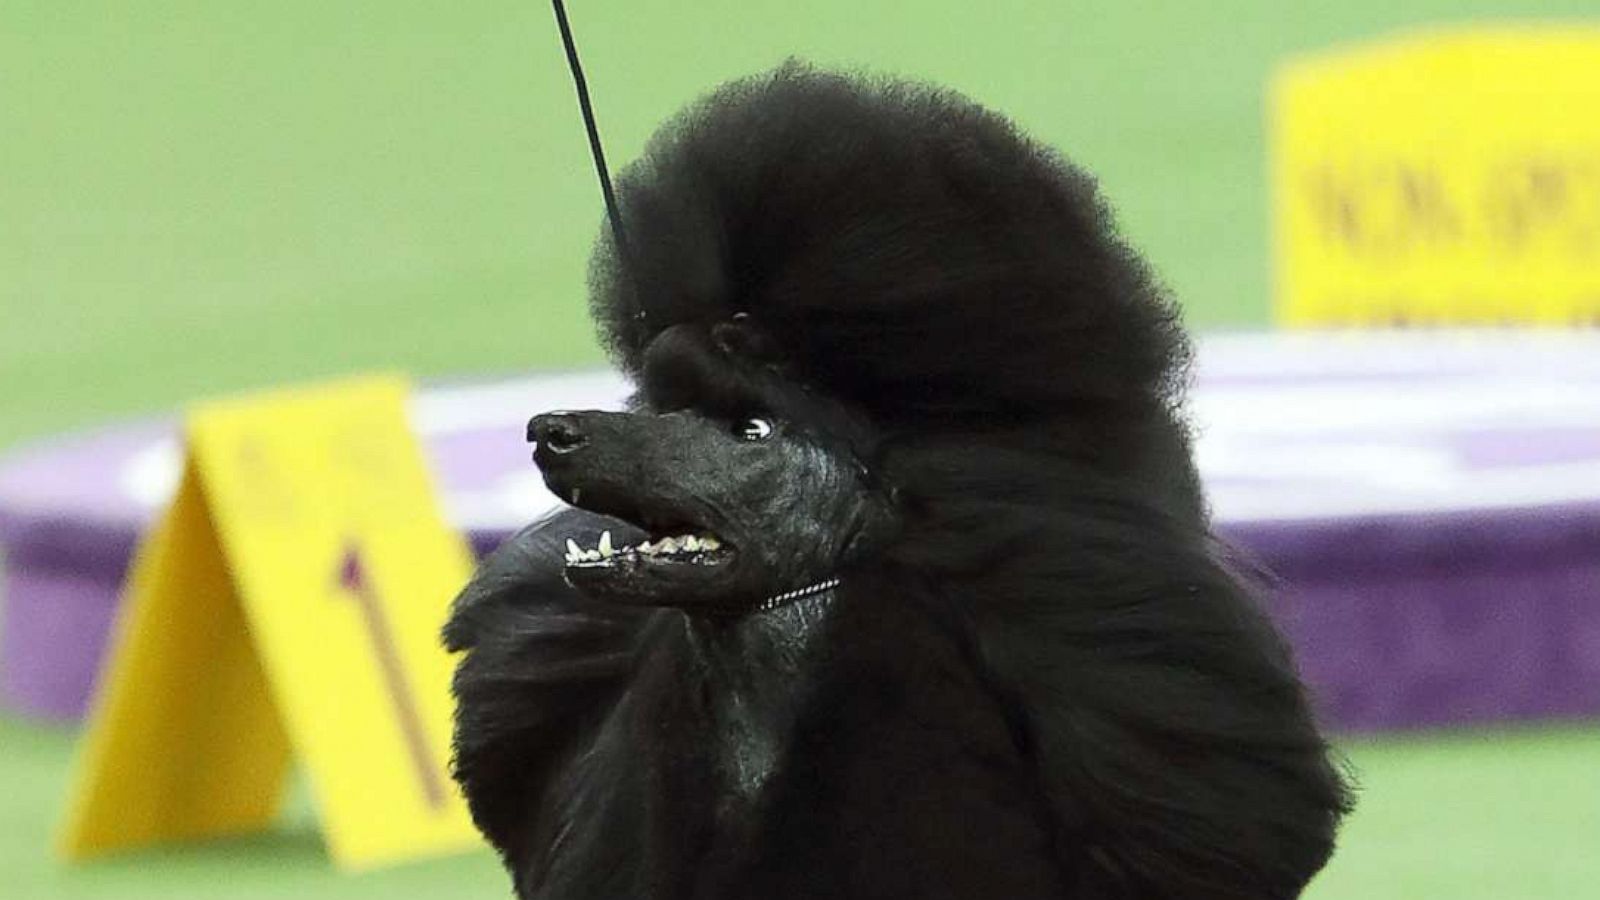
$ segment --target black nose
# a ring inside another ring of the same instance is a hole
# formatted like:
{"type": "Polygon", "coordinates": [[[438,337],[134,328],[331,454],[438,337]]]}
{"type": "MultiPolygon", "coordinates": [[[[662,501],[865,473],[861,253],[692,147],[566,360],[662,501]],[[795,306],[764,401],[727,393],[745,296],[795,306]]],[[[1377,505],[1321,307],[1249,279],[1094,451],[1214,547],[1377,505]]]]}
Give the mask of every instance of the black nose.
{"type": "Polygon", "coordinates": [[[528,440],[539,445],[540,455],[551,454],[557,455],[570,453],[582,447],[588,440],[577,417],[567,413],[550,413],[536,416],[529,421],[527,431],[528,440]]]}

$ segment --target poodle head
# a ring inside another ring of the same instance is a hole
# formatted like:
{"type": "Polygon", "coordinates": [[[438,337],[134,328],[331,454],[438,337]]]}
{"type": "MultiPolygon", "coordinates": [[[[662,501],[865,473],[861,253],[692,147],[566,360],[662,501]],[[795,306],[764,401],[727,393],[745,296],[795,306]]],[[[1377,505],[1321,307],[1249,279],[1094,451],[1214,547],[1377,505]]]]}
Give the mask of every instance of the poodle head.
{"type": "Polygon", "coordinates": [[[973,518],[943,501],[979,495],[1045,498],[1033,484],[1065,463],[1107,477],[1198,519],[1202,507],[1178,407],[1189,351],[1176,310],[1139,256],[1120,239],[1092,179],[1001,117],[952,92],[922,84],[837,74],[791,63],[719,89],[668,123],[617,181],[624,244],[603,234],[591,267],[592,306],[604,342],[641,391],[630,414],[568,413],[537,419],[532,429],[548,485],[571,503],[624,520],[605,546],[575,547],[568,578],[586,591],[636,603],[742,603],[809,585],[882,549],[891,533],[913,542],[930,527],[968,531],[973,518]]]}

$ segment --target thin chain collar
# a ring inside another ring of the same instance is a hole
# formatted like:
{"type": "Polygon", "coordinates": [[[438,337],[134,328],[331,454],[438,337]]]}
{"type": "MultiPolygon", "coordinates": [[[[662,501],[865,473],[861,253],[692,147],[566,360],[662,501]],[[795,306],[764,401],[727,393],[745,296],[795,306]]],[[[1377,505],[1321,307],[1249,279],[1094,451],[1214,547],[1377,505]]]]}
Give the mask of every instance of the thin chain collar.
{"type": "Polygon", "coordinates": [[[753,607],[753,612],[764,612],[773,610],[800,599],[828,591],[838,587],[841,583],[841,579],[834,577],[818,583],[772,596],[753,607]]]}

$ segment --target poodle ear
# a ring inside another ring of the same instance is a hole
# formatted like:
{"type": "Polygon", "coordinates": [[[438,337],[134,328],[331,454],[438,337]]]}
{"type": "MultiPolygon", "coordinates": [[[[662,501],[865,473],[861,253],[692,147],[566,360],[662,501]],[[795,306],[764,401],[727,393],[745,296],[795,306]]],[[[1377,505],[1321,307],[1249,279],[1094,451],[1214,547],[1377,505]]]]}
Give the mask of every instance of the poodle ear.
{"type": "Polygon", "coordinates": [[[862,465],[861,472],[867,488],[863,511],[857,528],[847,542],[842,555],[846,561],[859,561],[880,550],[893,541],[902,528],[901,492],[898,486],[881,484],[870,470],[862,465]]]}
{"type": "Polygon", "coordinates": [[[752,320],[748,313],[741,312],[733,315],[730,320],[715,324],[711,330],[711,336],[716,347],[725,354],[753,362],[776,366],[779,362],[776,342],[752,320]]]}

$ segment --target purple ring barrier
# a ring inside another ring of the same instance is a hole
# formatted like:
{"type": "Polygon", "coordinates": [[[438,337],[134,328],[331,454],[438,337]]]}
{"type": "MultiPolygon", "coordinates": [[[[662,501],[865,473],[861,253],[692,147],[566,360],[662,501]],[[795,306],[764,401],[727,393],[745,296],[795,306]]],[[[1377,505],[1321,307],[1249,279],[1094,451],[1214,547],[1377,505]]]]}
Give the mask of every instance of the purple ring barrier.
{"type": "MultiPolygon", "coordinates": [[[[1600,714],[1600,332],[1339,333],[1218,336],[1202,340],[1190,414],[1197,427],[1197,456],[1223,536],[1282,580],[1270,610],[1286,631],[1327,721],[1338,729],[1365,730],[1600,714]]],[[[0,697],[13,709],[58,719],[80,716],[90,695],[132,547],[176,485],[179,457],[173,421],[136,423],[38,443],[0,457],[0,546],[6,561],[0,641],[0,697]]],[[[588,373],[433,387],[414,397],[412,413],[442,489],[447,513],[482,552],[554,504],[528,460],[522,423],[537,410],[616,405],[626,389],[613,374],[588,373]]]]}

